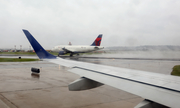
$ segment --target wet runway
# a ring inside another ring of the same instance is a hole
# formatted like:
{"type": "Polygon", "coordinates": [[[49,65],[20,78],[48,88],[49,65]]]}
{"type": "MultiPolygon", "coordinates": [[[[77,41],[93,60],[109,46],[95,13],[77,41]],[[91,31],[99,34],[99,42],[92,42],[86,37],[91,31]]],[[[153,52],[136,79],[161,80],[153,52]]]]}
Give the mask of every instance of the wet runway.
{"type": "MultiPolygon", "coordinates": [[[[0,65],[0,108],[110,108],[108,107],[115,108],[132,108],[136,105],[143,100],[141,97],[134,95],[106,85],[94,89],[82,91],[68,91],[68,84],[77,79],[80,78],[78,75],[68,72],[68,67],[61,66],[44,61],[37,61],[35,62],[21,62],[15,63],[11,62],[9,63],[1,62],[0,65]],[[31,75],[31,67],[36,67],[41,69],[40,75],[31,75]]],[[[65,58],[79,61],[88,62],[113,66],[118,67],[128,68],[141,70],[161,73],[164,74],[170,74],[174,65],[180,64],[180,61],[158,60],[140,60],[120,59],[112,58],[108,59],[96,58],[83,58],[74,57],[70,58],[65,58]]]]}

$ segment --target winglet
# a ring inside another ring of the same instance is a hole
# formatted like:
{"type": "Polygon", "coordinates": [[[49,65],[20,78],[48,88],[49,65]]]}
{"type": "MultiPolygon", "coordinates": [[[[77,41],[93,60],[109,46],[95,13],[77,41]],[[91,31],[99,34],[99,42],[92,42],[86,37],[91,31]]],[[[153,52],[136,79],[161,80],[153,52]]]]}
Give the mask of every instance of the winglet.
{"type": "Polygon", "coordinates": [[[99,34],[99,35],[96,39],[91,45],[92,46],[100,46],[102,37],[102,34],[99,34]]]}
{"type": "Polygon", "coordinates": [[[40,59],[54,59],[57,57],[49,53],[45,50],[44,49],[37,41],[29,32],[30,31],[24,30],[23,31],[30,43],[36,53],[40,59]]]}

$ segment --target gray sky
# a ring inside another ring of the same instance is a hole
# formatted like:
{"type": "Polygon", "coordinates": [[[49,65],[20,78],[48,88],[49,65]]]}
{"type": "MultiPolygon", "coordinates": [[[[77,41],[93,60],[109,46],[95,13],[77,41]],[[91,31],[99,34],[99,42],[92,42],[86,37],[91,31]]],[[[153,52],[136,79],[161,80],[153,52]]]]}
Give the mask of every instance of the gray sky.
{"type": "Polygon", "coordinates": [[[20,45],[23,45],[23,48],[28,48],[30,45],[21,29],[27,29],[46,49],[49,49],[56,45],[60,44],[65,45],[70,41],[74,45],[90,45],[99,34],[103,34],[102,46],[128,46],[151,45],[180,45],[180,0],[0,0],[0,48],[14,48],[15,44],[18,49],[20,45]]]}

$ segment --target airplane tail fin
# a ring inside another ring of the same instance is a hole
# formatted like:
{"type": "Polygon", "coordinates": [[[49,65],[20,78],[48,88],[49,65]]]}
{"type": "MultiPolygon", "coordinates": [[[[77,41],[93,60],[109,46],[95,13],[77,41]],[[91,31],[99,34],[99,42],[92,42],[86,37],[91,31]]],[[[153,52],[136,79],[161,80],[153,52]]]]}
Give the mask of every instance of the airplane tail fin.
{"type": "Polygon", "coordinates": [[[92,46],[100,46],[102,38],[102,34],[99,34],[99,35],[91,45],[92,46]]]}
{"type": "Polygon", "coordinates": [[[36,53],[40,59],[54,59],[57,57],[47,52],[37,41],[29,32],[30,31],[24,30],[23,31],[30,43],[36,53]]]}

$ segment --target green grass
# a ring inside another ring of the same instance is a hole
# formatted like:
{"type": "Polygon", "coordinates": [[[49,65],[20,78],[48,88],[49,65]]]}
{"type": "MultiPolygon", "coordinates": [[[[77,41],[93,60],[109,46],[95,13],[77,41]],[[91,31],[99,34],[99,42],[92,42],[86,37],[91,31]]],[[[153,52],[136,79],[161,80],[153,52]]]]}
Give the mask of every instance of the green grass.
{"type": "MultiPolygon", "coordinates": [[[[0,54],[6,54],[19,55],[36,55],[36,53],[34,52],[0,52],[0,54]]],[[[57,56],[59,54],[56,52],[49,52],[52,54],[57,56]]]]}
{"type": "Polygon", "coordinates": [[[39,59],[35,59],[25,58],[18,59],[20,58],[0,58],[0,62],[22,62],[35,61],[39,61],[39,59]]]}
{"type": "Polygon", "coordinates": [[[171,75],[180,76],[180,65],[177,65],[173,67],[173,72],[172,70],[171,75]]]}
{"type": "Polygon", "coordinates": [[[13,54],[18,55],[35,55],[37,53],[33,52],[0,52],[0,54],[12,54],[15,55],[13,54]]]}

